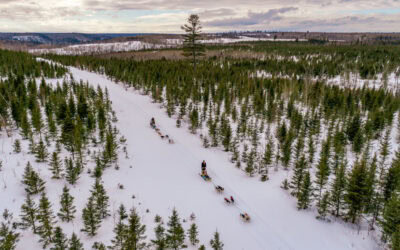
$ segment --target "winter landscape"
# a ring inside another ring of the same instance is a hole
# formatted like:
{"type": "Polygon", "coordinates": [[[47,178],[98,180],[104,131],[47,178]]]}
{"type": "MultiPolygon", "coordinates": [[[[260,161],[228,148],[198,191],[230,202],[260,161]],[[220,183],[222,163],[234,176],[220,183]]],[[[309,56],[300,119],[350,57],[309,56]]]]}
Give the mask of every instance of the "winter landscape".
{"type": "Polygon", "coordinates": [[[197,3],[186,1],[177,9],[178,1],[145,1],[138,3],[78,0],[75,4],[64,0],[51,6],[47,0],[40,0],[32,3],[1,1],[0,46],[0,250],[50,249],[57,250],[113,249],[120,250],[149,249],[280,250],[400,250],[400,46],[400,36],[393,24],[398,21],[398,1],[377,1],[373,7],[351,1],[326,3],[300,2],[295,6],[271,1],[272,8],[264,8],[261,1],[214,3],[197,3]],[[311,14],[324,7],[315,17],[311,14]]]}

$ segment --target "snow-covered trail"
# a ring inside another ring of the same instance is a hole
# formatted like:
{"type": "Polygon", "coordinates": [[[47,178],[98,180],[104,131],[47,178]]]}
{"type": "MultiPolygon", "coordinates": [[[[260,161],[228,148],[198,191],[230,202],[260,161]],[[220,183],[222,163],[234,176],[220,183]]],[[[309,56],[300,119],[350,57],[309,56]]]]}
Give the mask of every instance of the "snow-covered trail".
{"type": "MultiPolygon", "coordinates": [[[[314,218],[315,214],[310,211],[300,212],[296,210],[295,200],[279,187],[287,172],[271,172],[269,181],[264,183],[254,178],[250,178],[228,161],[228,155],[218,149],[204,149],[198,136],[193,135],[185,128],[176,128],[174,119],[169,118],[159,105],[152,103],[150,97],[141,95],[132,89],[127,90],[121,85],[112,82],[104,76],[70,67],[71,72],[76,80],[86,81],[95,86],[107,87],[115,111],[119,120],[117,126],[128,141],[128,150],[131,159],[120,159],[120,171],[109,171],[103,177],[105,183],[122,183],[126,189],[120,192],[117,190],[111,194],[111,200],[135,204],[142,213],[149,207],[150,215],[144,215],[145,224],[151,224],[155,214],[159,214],[166,220],[175,206],[183,218],[188,218],[191,213],[195,213],[200,232],[200,242],[207,245],[216,229],[220,232],[226,249],[247,249],[251,250],[264,249],[333,249],[355,249],[366,250],[379,248],[363,230],[358,234],[356,230],[340,223],[328,223],[319,221],[314,218]],[[201,160],[206,160],[209,173],[215,182],[225,187],[225,194],[217,194],[212,184],[204,181],[199,176],[201,160]],[[155,117],[157,123],[164,134],[168,134],[176,142],[172,145],[161,139],[149,126],[150,117],[155,117]],[[249,223],[242,222],[239,217],[240,208],[247,211],[253,220],[249,223]],[[223,200],[224,196],[232,195],[236,198],[238,207],[226,205],[223,200]],[[127,193],[134,194],[140,203],[128,199],[127,193]]],[[[119,204],[112,204],[116,210],[119,204]]],[[[186,222],[185,229],[190,226],[186,222]]],[[[148,227],[148,232],[153,229],[148,227]]]]}

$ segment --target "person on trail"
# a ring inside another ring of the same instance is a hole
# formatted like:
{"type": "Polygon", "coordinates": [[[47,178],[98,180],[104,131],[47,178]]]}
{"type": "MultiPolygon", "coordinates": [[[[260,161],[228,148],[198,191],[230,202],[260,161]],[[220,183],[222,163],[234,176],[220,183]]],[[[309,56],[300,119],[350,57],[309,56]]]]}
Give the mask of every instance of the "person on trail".
{"type": "Polygon", "coordinates": [[[155,128],[155,121],[154,117],[152,117],[150,122],[150,126],[153,128],[155,128]]]}
{"type": "Polygon", "coordinates": [[[206,165],[206,163],[204,159],[201,165],[202,175],[207,176],[206,165]]]}

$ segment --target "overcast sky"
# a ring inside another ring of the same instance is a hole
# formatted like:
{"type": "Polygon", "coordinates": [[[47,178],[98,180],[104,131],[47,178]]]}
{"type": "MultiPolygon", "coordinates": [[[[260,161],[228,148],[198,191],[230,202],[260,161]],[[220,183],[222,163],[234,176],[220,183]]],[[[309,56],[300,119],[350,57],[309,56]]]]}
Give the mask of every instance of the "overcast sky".
{"type": "Polygon", "coordinates": [[[210,32],[240,30],[316,31],[355,32],[400,32],[400,0],[370,0],[366,1],[358,0],[285,0],[0,0],[0,32],[70,32],[103,33],[176,33],[181,32],[179,26],[183,24],[190,13],[199,13],[205,32],[210,32]]]}

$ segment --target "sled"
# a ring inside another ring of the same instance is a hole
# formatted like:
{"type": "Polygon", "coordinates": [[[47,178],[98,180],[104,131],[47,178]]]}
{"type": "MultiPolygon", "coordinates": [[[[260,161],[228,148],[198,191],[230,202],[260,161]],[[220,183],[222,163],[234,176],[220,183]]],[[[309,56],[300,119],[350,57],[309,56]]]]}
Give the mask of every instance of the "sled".
{"type": "Polygon", "coordinates": [[[211,177],[200,174],[199,175],[206,181],[211,181],[211,177]]]}

